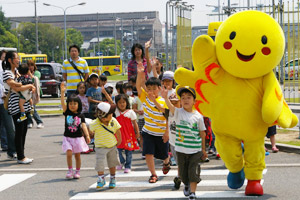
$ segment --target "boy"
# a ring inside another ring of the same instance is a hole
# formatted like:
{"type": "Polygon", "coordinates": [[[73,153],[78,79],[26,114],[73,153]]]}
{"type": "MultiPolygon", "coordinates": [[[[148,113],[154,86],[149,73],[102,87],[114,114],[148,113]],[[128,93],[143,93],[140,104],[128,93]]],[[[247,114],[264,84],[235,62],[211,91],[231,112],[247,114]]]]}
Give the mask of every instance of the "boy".
{"type": "Polygon", "coordinates": [[[144,114],[145,120],[145,124],[142,130],[143,144],[143,153],[146,157],[146,162],[151,175],[149,179],[149,183],[156,183],[158,179],[155,169],[154,157],[163,160],[163,173],[166,174],[169,172],[170,168],[168,152],[169,144],[168,142],[169,138],[168,131],[166,131],[166,119],[160,111],[156,108],[154,104],[148,97],[148,93],[152,93],[156,99],[156,100],[162,107],[166,107],[165,102],[162,98],[158,96],[161,84],[160,85],[160,80],[154,77],[149,78],[146,82],[147,93],[142,87],[142,81],[145,78],[144,67],[142,63],[138,63],[137,69],[138,73],[136,86],[139,98],[143,105],[144,114]]]}
{"type": "Polygon", "coordinates": [[[102,88],[98,86],[99,77],[98,74],[94,73],[91,73],[88,80],[91,86],[87,91],[86,96],[88,97],[89,107],[89,111],[90,117],[91,119],[95,119],[95,111],[97,104],[98,104],[102,102],[102,88]]]}
{"type": "Polygon", "coordinates": [[[175,119],[176,127],[176,133],[175,150],[177,154],[179,173],[183,183],[185,184],[184,191],[183,191],[185,196],[189,196],[189,199],[195,199],[196,197],[195,193],[197,185],[200,181],[200,167],[199,163],[207,158],[207,155],[205,149],[205,125],[203,120],[203,116],[197,111],[192,109],[195,103],[196,94],[194,89],[187,86],[178,89],[177,93],[180,98],[182,108],[176,108],[170,101],[167,97],[168,90],[164,89],[162,91],[162,95],[165,100],[170,112],[170,115],[174,115],[175,119]]]}
{"type": "Polygon", "coordinates": [[[134,87],[136,87],[136,82],[137,76],[136,75],[132,76],[129,80],[129,84],[133,86],[134,87]]]}
{"type": "Polygon", "coordinates": [[[109,188],[113,189],[116,185],[115,175],[116,171],[116,166],[120,165],[117,148],[117,146],[121,144],[122,140],[120,129],[121,127],[117,120],[112,116],[116,108],[116,104],[111,104],[104,102],[102,102],[97,105],[96,115],[97,113],[97,119],[92,121],[89,126],[91,131],[94,132],[94,139],[96,155],[96,164],[95,168],[98,173],[98,177],[97,184],[96,188],[98,189],[103,188],[106,183],[104,174],[105,166],[104,162],[107,160],[107,164],[109,168],[110,174],[110,179],[109,188]]]}
{"type": "Polygon", "coordinates": [[[107,77],[104,75],[100,75],[99,80],[99,85],[100,87],[104,86],[107,82],[107,77]]]}
{"type": "MultiPolygon", "coordinates": [[[[33,105],[32,100],[32,92],[28,90],[27,90],[19,92],[20,99],[19,97],[19,104],[21,115],[19,119],[16,121],[21,122],[27,119],[24,108],[24,103],[28,101],[29,101],[31,106],[33,105]]],[[[32,80],[32,76],[30,72],[29,68],[27,64],[23,64],[18,68],[18,72],[19,72],[21,76],[17,78],[17,82],[22,83],[22,85],[33,84],[32,80]]]]}

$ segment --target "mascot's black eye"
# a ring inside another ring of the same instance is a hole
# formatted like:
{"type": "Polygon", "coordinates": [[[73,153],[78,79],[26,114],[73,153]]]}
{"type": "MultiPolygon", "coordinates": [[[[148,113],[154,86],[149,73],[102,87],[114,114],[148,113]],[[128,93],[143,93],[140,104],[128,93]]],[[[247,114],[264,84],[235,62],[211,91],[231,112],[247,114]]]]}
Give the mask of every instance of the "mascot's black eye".
{"type": "Polygon", "coordinates": [[[235,38],[236,34],[236,32],[234,30],[232,33],[231,31],[230,38],[229,36],[230,40],[233,40],[235,38]]]}
{"type": "Polygon", "coordinates": [[[267,38],[264,34],[264,37],[263,35],[261,40],[264,45],[267,44],[267,38]]]}

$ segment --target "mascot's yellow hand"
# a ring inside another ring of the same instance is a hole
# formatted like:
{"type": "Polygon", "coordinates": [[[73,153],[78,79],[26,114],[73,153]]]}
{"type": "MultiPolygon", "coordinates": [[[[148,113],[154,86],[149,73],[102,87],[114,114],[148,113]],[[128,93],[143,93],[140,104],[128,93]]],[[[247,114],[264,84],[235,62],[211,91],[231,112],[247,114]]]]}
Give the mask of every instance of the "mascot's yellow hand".
{"type": "Polygon", "coordinates": [[[285,101],[282,103],[284,104],[281,112],[279,117],[277,121],[277,124],[283,128],[291,128],[297,125],[298,121],[298,119],[296,115],[292,113],[292,112],[289,108],[285,101]]]}

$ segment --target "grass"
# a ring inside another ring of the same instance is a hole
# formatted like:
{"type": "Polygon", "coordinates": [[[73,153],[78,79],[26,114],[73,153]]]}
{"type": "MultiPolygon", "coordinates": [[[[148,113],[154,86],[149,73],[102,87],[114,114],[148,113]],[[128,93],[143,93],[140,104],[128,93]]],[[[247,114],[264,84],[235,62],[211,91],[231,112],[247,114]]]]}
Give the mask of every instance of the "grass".
{"type": "Polygon", "coordinates": [[[64,112],[61,110],[37,110],[38,114],[61,114],[64,112]]]}
{"type": "Polygon", "coordinates": [[[298,141],[288,141],[290,142],[284,141],[277,141],[277,143],[281,143],[291,145],[300,146],[300,140],[298,141]]]}
{"type": "Polygon", "coordinates": [[[128,80],[128,76],[126,75],[119,74],[117,75],[108,76],[107,78],[110,82],[112,80],[115,81],[121,81],[128,80]]]}
{"type": "Polygon", "coordinates": [[[37,106],[56,106],[60,105],[60,103],[38,103],[37,106]]]}

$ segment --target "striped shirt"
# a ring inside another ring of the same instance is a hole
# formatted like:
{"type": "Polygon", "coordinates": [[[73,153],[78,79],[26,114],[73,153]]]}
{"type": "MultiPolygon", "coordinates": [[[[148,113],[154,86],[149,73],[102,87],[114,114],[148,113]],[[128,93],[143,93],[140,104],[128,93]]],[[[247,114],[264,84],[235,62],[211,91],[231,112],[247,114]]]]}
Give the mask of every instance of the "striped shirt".
{"type": "MultiPolygon", "coordinates": [[[[163,115],[163,113],[158,110],[153,102],[147,97],[147,93],[142,88],[142,92],[139,97],[143,105],[145,124],[142,130],[142,131],[146,132],[151,135],[156,136],[161,136],[165,133],[166,127],[166,119],[163,115]]],[[[167,108],[165,101],[162,97],[159,96],[156,100],[163,108],[167,108]]]]}
{"type": "Polygon", "coordinates": [[[116,131],[121,128],[121,126],[118,122],[113,116],[111,120],[108,124],[108,126],[107,126],[100,121],[99,118],[96,119],[91,122],[89,126],[90,130],[95,133],[94,138],[95,142],[94,140],[95,147],[102,148],[110,148],[116,145],[117,144],[117,140],[115,136],[116,131]],[[114,134],[111,133],[103,128],[103,126],[114,133],[114,134]]]}
{"type": "MultiPolygon", "coordinates": [[[[63,61],[62,73],[66,73],[67,75],[67,90],[76,90],[77,88],[77,84],[82,81],[83,81],[78,73],[70,63],[71,58],[63,61]]],[[[77,61],[73,62],[77,67],[77,69],[81,71],[83,74],[88,73],[89,73],[89,69],[86,60],[83,59],[79,57],[79,58],[77,61]]]]}
{"type": "Polygon", "coordinates": [[[182,153],[189,154],[193,154],[202,151],[202,140],[200,136],[200,132],[206,130],[202,115],[197,111],[193,109],[193,112],[188,112],[182,108],[175,108],[174,118],[175,118],[176,127],[176,131],[175,150],[182,153]]]}
{"type": "MultiPolygon", "coordinates": [[[[9,97],[8,106],[8,113],[12,115],[15,115],[19,113],[20,112],[19,101],[19,94],[13,90],[11,90],[10,99],[9,97]]],[[[6,92],[7,93],[8,93],[10,89],[8,84],[5,82],[10,79],[11,79],[15,81],[17,81],[16,80],[15,76],[11,70],[7,70],[3,71],[3,80],[6,92]]],[[[24,106],[25,112],[29,112],[31,109],[31,107],[28,100],[27,102],[25,102],[23,106],[24,106]]]]}

